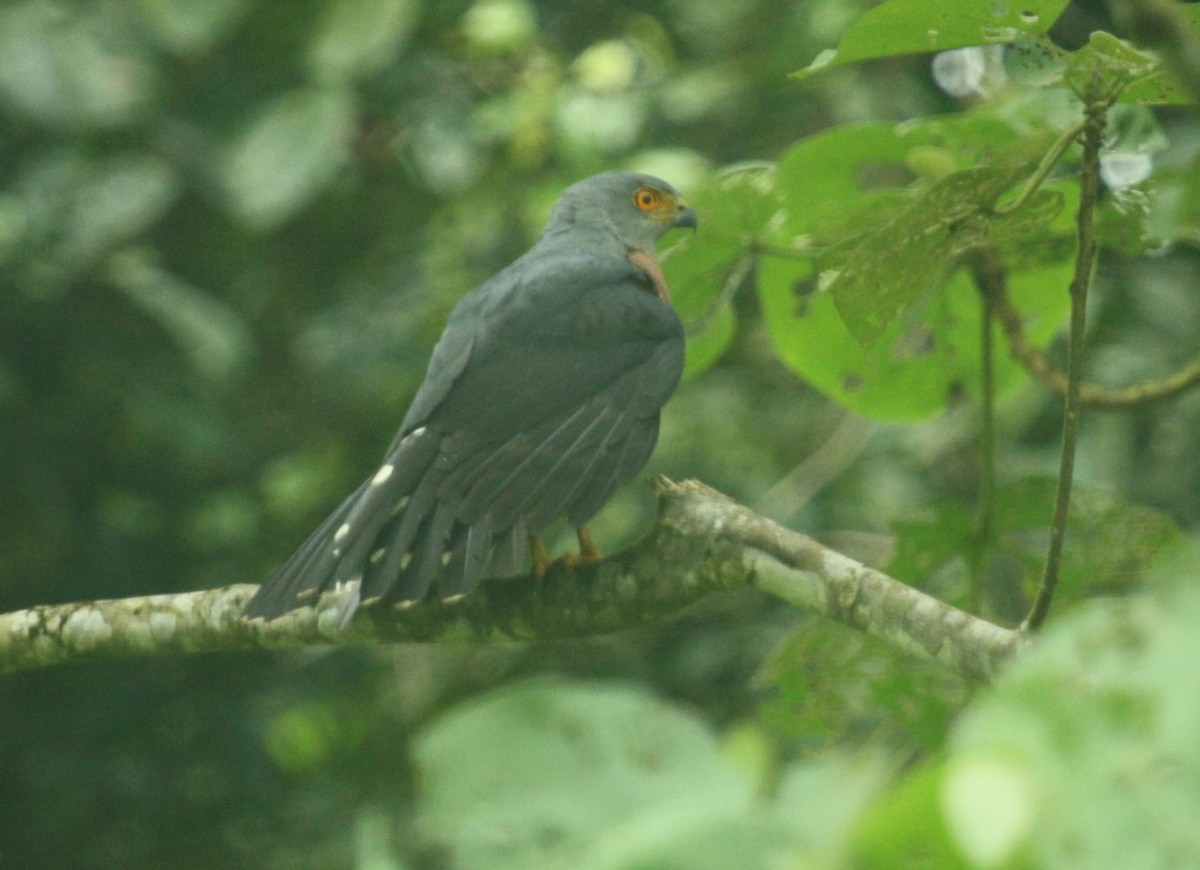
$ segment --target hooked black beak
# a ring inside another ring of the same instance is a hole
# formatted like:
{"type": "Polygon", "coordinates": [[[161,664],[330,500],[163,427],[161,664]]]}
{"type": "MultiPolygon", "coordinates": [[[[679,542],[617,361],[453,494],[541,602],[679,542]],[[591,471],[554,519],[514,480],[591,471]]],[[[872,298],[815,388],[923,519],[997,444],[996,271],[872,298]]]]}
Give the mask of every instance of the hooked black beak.
{"type": "Polygon", "coordinates": [[[688,228],[694,230],[698,228],[698,216],[693,208],[686,206],[686,204],[680,203],[680,209],[677,213],[673,225],[679,228],[688,228]]]}

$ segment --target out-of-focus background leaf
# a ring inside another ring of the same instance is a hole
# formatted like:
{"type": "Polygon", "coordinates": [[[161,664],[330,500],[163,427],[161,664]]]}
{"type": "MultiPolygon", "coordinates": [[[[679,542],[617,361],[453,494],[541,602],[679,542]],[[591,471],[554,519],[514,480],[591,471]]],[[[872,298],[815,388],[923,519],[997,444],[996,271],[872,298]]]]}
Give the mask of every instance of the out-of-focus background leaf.
{"type": "MultiPolygon", "coordinates": [[[[985,241],[1002,257],[1029,335],[1059,361],[1077,198],[1072,150],[1025,209],[1000,217],[1050,143],[1079,116],[1071,88],[1089,70],[1129,84],[1110,124],[1088,377],[1126,385],[1170,371],[1200,352],[1197,117],[1153,57],[1093,29],[1112,27],[1099,3],[703,0],[594,4],[525,0],[205,0],[13,0],[0,10],[0,608],[195,589],[263,579],[376,462],[402,416],[447,313],[459,297],[528,247],[564,186],[601,169],[631,168],[663,175],[693,200],[702,225],[667,241],[663,264],[689,335],[689,365],[649,471],[697,478],[924,589],[1000,620],[1016,621],[1039,569],[1057,457],[1060,404],[997,350],[998,493],[989,540],[978,535],[981,307],[957,255],[985,241]],[[791,74],[834,45],[838,60],[799,80],[791,74]]],[[[1200,397],[1085,417],[1060,609],[1045,648],[994,690],[980,689],[855,634],[746,592],[714,599],[675,619],[610,638],[486,649],[399,648],[129,662],[14,675],[0,682],[0,867],[341,868],[906,866],[1104,866],[1193,862],[1194,732],[1185,666],[1200,659],[1188,645],[1193,562],[1151,569],[1200,522],[1200,397]],[[1086,839],[1086,862],[1063,857],[1068,837],[1086,839]]],[[[607,551],[636,540],[654,515],[646,487],[631,483],[594,522],[593,533],[607,551]]]]}

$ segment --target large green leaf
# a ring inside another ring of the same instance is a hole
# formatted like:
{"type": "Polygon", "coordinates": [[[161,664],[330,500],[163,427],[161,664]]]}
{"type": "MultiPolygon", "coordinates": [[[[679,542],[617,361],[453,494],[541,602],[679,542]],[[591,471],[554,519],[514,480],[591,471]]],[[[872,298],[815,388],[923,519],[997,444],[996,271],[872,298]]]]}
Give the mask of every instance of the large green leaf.
{"type": "Polygon", "coordinates": [[[1054,623],[1041,641],[959,726],[942,788],[941,803],[950,828],[965,853],[992,867],[1017,854],[1028,854],[1037,867],[1200,867],[1200,731],[1200,708],[1194,693],[1200,682],[1200,592],[1193,581],[1200,566],[1194,551],[1164,565],[1160,587],[1154,595],[1093,603],[1054,623]],[[1012,819],[999,835],[995,829],[999,813],[1012,819]]]}
{"type": "MultiPolygon", "coordinates": [[[[950,403],[967,395],[978,395],[982,333],[982,311],[978,293],[964,272],[957,273],[948,284],[892,323],[871,347],[864,347],[844,323],[830,294],[802,293],[812,270],[807,264],[766,259],[759,270],[765,320],[780,358],[816,387],[841,404],[867,416],[883,419],[913,420],[941,412],[950,403]]],[[[1057,331],[1069,306],[1068,287],[1072,270],[1070,262],[1052,264],[1010,275],[1010,297],[1027,319],[1028,332],[1034,341],[1045,341],[1057,331]]],[[[1005,354],[995,355],[996,386],[999,393],[1026,380],[1025,371],[1005,354]]]]}
{"type": "Polygon", "coordinates": [[[1068,0],[1024,0],[1018,3],[1001,0],[888,0],[865,13],[845,30],[835,50],[823,52],[809,66],[794,75],[805,76],[830,67],[875,58],[925,52],[934,52],[989,43],[1010,41],[1020,33],[1045,33],[1068,4],[1068,0]]]}
{"type": "Polygon", "coordinates": [[[589,867],[594,868],[756,866],[739,864],[755,846],[751,835],[766,833],[756,825],[745,826],[753,798],[750,786],[722,761],[715,737],[698,721],[637,689],[614,685],[535,681],[510,687],[457,708],[432,725],[416,742],[415,753],[423,796],[421,826],[431,838],[449,845],[455,868],[589,867]],[[720,834],[734,839],[722,844],[720,834]]]}
{"type": "Polygon", "coordinates": [[[1155,592],[1132,598],[1093,602],[1064,617],[1053,617],[1043,636],[960,721],[945,761],[919,768],[864,817],[855,834],[855,867],[1104,868],[1200,866],[1200,714],[1194,691],[1200,680],[1200,590],[1193,581],[1200,567],[1194,547],[1161,563],[1155,592]]]}
{"type": "MultiPolygon", "coordinates": [[[[1009,293],[1036,342],[1052,337],[1066,313],[1071,265],[1069,245],[1055,243],[1070,237],[1070,204],[1077,195],[1074,183],[1060,182],[1009,217],[992,216],[986,208],[1023,178],[1042,136],[1019,139],[1011,124],[988,113],[925,120],[902,128],[877,124],[838,128],[799,142],[780,160],[777,189],[783,216],[772,224],[774,241],[806,260],[767,255],[760,264],[759,281],[766,324],[783,361],[838,402],[872,417],[913,420],[942,410],[950,401],[978,390],[982,325],[981,299],[963,271],[955,272],[960,253],[981,242],[997,246],[1011,266],[1009,293]]],[[[1020,368],[1003,354],[996,354],[997,385],[1002,390],[1022,380],[1020,368]]]]}
{"type": "Polygon", "coordinates": [[[843,321],[858,341],[868,346],[878,340],[901,313],[927,293],[941,285],[962,254],[981,243],[988,243],[990,219],[982,211],[1026,173],[1026,166],[1019,165],[982,167],[958,171],[939,179],[889,217],[822,251],[818,260],[821,268],[820,290],[832,295],[843,321]]]}
{"type": "Polygon", "coordinates": [[[856,817],[885,784],[891,767],[880,750],[863,757],[843,755],[799,763],[777,772],[752,761],[757,777],[779,773],[772,797],[759,794],[737,760],[748,755],[736,745],[765,739],[754,725],[735,729],[723,744],[700,720],[635,688],[605,683],[575,683],[543,679],[510,686],[459,706],[431,724],[415,741],[415,758],[421,794],[418,823],[423,836],[446,849],[447,866],[464,870],[537,867],[579,870],[717,870],[803,866],[838,866],[849,848],[856,817]]]}

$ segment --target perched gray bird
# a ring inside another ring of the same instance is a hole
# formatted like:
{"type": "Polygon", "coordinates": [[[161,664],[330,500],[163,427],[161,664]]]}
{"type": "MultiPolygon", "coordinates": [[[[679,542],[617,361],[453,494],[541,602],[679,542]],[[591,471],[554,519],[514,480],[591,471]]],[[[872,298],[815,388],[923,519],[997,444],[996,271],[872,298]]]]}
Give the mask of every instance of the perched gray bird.
{"type": "MultiPolygon", "coordinates": [[[[425,378],[378,470],[339,506],[247,604],[246,617],[273,618],[312,601],[321,592],[343,583],[358,584],[343,615],[348,620],[359,603],[416,601],[433,588],[443,599],[467,594],[484,578],[520,574],[531,539],[561,516],[579,530],[582,559],[598,557],[583,527],[618,487],[641,470],[657,441],[660,409],[677,386],[684,359],[684,334],[656,259],[656,242],[672,227],[696,227],[696,215],[668,183],[636,173],[604,173],[570,186],[556,203],[544,233],[532,249],[459,302],[433,352],[425,378]]],[[[535,570],[544,570],[546,559],[539,543],[535,548],[535,570]]]]}

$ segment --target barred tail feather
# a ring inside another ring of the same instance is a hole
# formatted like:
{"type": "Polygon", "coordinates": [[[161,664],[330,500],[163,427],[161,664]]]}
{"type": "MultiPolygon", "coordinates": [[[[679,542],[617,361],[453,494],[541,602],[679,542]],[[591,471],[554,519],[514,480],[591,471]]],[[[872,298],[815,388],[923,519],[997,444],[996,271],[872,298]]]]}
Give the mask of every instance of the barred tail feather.
{"type": "Polygon", "coordinates": [[[397,442],[378,471],[341,504],[259,590],[247,605],[244,614],[248,618],[271,619],[312,602],[322,593],[341,583],[353,581],[361,577],[380,535],[395,512],[426,479],[438,447],[438,438],[421,427],[397,442]]]}

